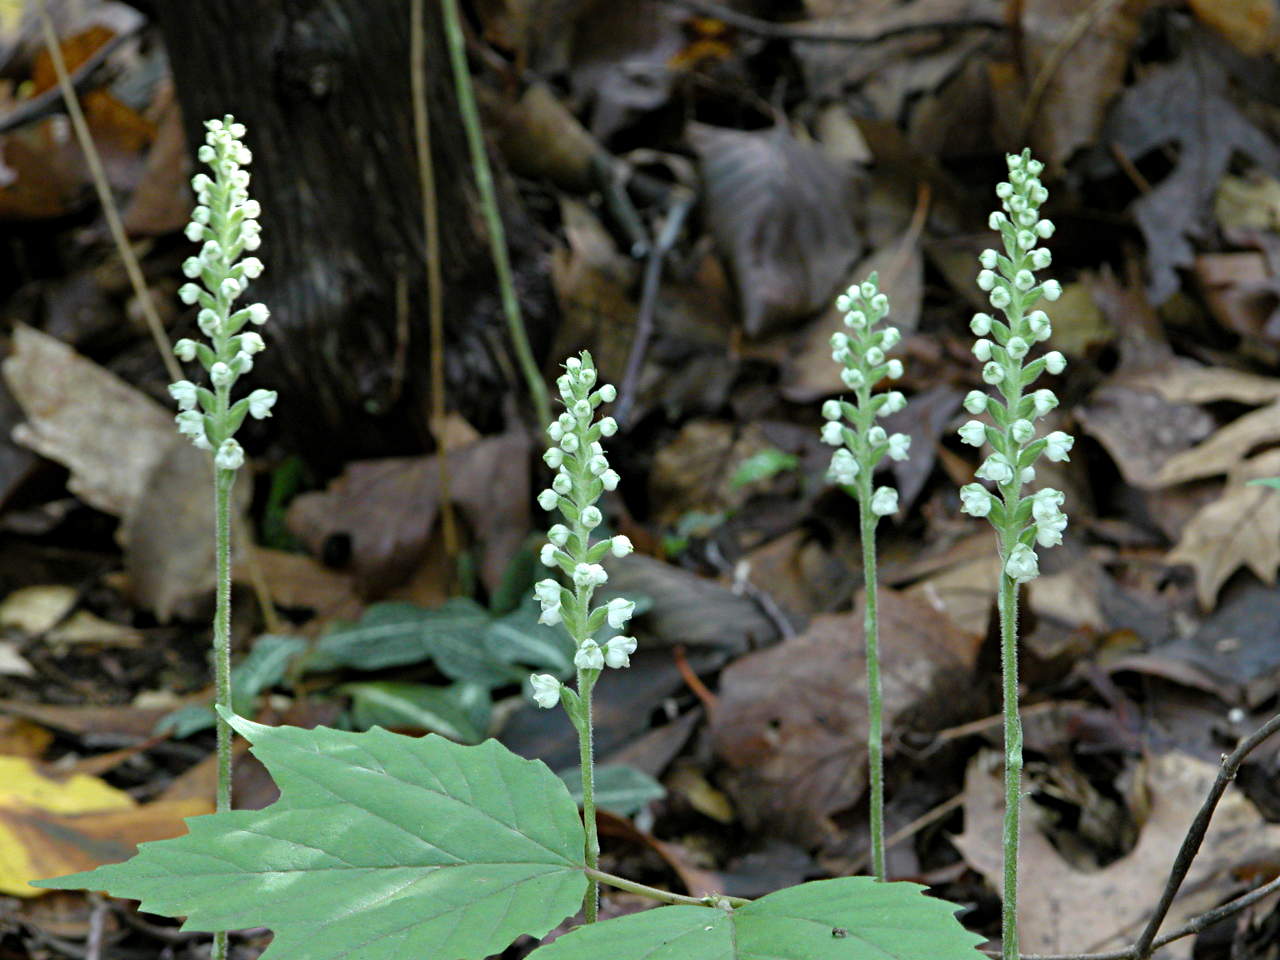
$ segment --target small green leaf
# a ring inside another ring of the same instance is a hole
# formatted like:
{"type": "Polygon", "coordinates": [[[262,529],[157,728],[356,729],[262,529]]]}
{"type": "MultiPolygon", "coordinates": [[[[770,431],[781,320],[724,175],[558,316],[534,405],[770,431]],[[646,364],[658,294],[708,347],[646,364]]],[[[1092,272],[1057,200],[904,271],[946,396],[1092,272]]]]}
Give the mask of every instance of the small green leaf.
{"type": "Polygon", "coordinates": [[[492,622],[485,631],[484,640],[485,648],[495,659],[511,664],[519,664],[530,669],[521,672],[549,672],[563,679],[574,672],[573,657],[576,649],[574,643],[563,628],[554,628],[539,623],[540,605],[531,596],[511,613],[492,622]]]}
{"type": "Polygon", "coordinates": [[[798,457],[775,448],[767,448],[748,457],[739,464],[731,479],[731,487],[736,490],[753,483],[768,479],[781,472],[795,469],[798,463],[798,457]]]}
{"type": "Polygon", "coordinates": [[[374,726],[393,727],[410,727],[436,733],[460,743],[477,744],[487,736],[491,704],[487,689],[470,684],[458,683],[448,687],[392,682],[364,682],[343,685],[338,691],[353,697],[352,714],[355,726],[363,730],[374,726]]]}
{"type": "Polygon", "coordinates": [[[501,581],[490,598],[490,608],[492,613],[500,616],[514,611],[531,591],[541,569],[534,551],[527,548],[522,548],[514,554],[504,570],[501,581]]]}
{"type": "Polygon", "coordinates": [[[308,671],[325,671],[348,667],[364,670],[373,670],[422,662],[430,657],[430,650],[423,635],[422,624],[427,611],[408,603],[383,603],[370,606],[357,624],[339,623],[325,634],[306,658],[305,667],[308,671]]]}
{"type": "Polygon", "coordinates": [[[983,938],[964,929],[955,918],[955,905],[920,895],[925,888],[911,883],[880,883],[867,876],[811,882],[779,891],[731,911],[690,906],[668,906],[581,927],[532,952],[536,960],[726,960],[984,960],[975,947],[983,938]]]}
{"type": "MultiPolygon", "coordinates": [[[[626,816],[631,816],[643,809],[648,802],[664,797],[667,793],[661,784],[643,771],[626,765],[608,765],[595,767],[594,794],[596,805],[626,816]]],[[[566,785],[572,797],[580,806],[582,798],[581,767],[575,767],[557,772],[566,785]]]]}
{"type": "Polygon", "coordinates": [[[366,733],[264,726],[229,716],[281,788],[281,799],[263,811],[238,811],[188,819],[188,836],[141,845],[133,860],[35,884],[48,888],[108,890],[112,895],[141,900],[144,912],[187,917],[184,929],[206,931],[266,926],[276,934],[264,957],[281,960],[402,960],[408,956],[479,960],[501,951],[523,933],[539,938],[580,907],[586,888],[583,829],[575,806],[561,782],[542,762],[523,760],[492,740],[475,747],[459,746],[437,736],[405,737],[376,728],[366,733]]]}
{"type": "Polygon", "coordinates": [[[1280,478],[1262,478],[1249,481],[1249,485],[1256,485],[1270,487],[1270,488],[1280,490],[1280,478]]]}

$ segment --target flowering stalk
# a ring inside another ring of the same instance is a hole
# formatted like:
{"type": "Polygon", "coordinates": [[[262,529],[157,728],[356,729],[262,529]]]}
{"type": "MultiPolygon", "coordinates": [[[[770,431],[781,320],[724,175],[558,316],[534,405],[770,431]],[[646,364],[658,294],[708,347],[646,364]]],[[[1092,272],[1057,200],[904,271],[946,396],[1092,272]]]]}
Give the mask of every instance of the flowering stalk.
{"type": "Polygon", "coordinates": [[[1048,487],[1023,497],[1021,487],[1035,479],[1034,462],[1042,455],[1055,462],[1068,461],[1074,438],[1059,430],[1037,439],[1034,420],[1048,414],[1059,402],[1048,388],[1023,393],[1044,371],[1057,375],[1066,367],[1063,355],[1055,350],[1024,364],[1032,344],[1050,338],[1050,320],[1040,309],[1025,313],[1042,298],[1054,302],[1061,294],[1061,286],[1051,278],[1038,284],[1034,273],[1049,266],[1052,256],[1037,243],[1052,236],[1054,225],[1038,214],[1049,193],[1037,178],[1044,168],[1026,149],[1021,155],[1008,155],[1009,180],[996,186],[1003,210],[992,213],[988,225],[1001,233],[1005,254],[989,248],[980,255],[979,287],[988,293],[991,305],[1005,314],[1004,322],[985,313],[976,314],[969,325],[978,338],[972,352],[983,365],[982,380],[996,387],[1003,401],[977,389],[968,394],[963,405],[972,415],[988,414],[993,424],[971,418],[958,431],[963,442],[979,448],[988,443],[992,451],[975,473],[995,486],[995,494],[978,482],[961,487],[962,511],[976,517],[988,517],[997,535],[1002,565],[998,606],[1001,620],[1005,755],[1004,882],[1002,927],[1004,960],[1018,959],[1017,908],[1020,785],[1022,766],[1022,731],[1018,707],[1017,662],[1017,587],[1040,574],[1035,546],[1050,547],[1061,543],[1068,517],[1060,510],[1064,493],[1048,487]]]}
{"type": "MultiPolygon", "coordinates": [[[[216,602],[213,637],[216,704],[231,710],[230,657],[230,497],[237,471],[244,463],[244,451],[233,436],[247,415],[260,419],[270,415],[278,394],[259,388],[232,404],[230,391],[239,377],[253,369],[253,357],[266,346],[258,332],[244,330],[247,324],[263,325],[270,313],[260,302],[233,311],[233,305],[264,267],[256,257],[240,257],[260,247],[259,204],[248,196],[250,152],[241,142],[246,128],[229,117],[206,121],[206,142],[198,151],[198,159],[212,168],[214,177],[199,173],[191,181],[198,200],[185,234],[190,241],[202,244],[199,255],[188,258],[181,269],[192,281],[181,286],[179,296],[186,305],[199,305],[197,324],[212,345],[188,339],[178,340],[173,350],[182,362],[199,361],[209,375],[213,390],[182,379],[170,385],[169,391],[179,407],[177,429],[199,449],[213,451],[215,503],[216,602]]],[[[231,809],[231,728],[220,714],[216,720],[218,769],[216,808],[221,813],[231,809]]],[[[226,956],[226,933],[215,933],[213,958],[219,960],[226,956]]]]}
{"type": "Polygon", "coordinates": [[[899,412],[907,403],[899,390],[872,396],[872,387],[886,377],[897,380],[903,373],[902,361],[884,356],[900,339],[900,331],[893,326],[875,327],[889,312],[888,298],[878,290],[878,276],[873,272],[864,284],[852,286],[836,300],[849,332],[839,331],[831,337],[832,359],[842,364],[841,379],[854,393],[854,402],[829,400],[823,404],[823,441],[838,448],[833,455],[828,478],[851,489],[859,503],[865,587],[864,631],[866,648],[871,857],[873,873],[881,881],[885,880],[882,706],[878,638],[875,532],[880,517],[891,515],[898,510],[898,491],[884,485],[873,489],[874,469],[886,455],[898,462],[907,458],[911,439],[901,432],[889,435],[874,422],[877,417],[899,412]]]}
{"type": "MultiPolygon", "coordinates": [[[[617,390],[609,383],[596,388],[597,374],[590,354],[584,350],[579,357],[570,357],[556,383],[566,410],[546,430],[554,445],[544,453],[544,462],[557,472],[550,488],[543,490],[537,500],[547,512],[558,510],[569,525],[555,523],[548,531],[548,543],[541,549],[540,562],[568,577],[573,589],[550,577],[535,584],[535,594],[541,605],[540,624],[563,624],[576,646],[577,693],[553,676],[543,673],[530,677],[533,699],[543,709],[562,704],[579,735],[587,868],[597,870],[599,853],[594,796],[594,762],[592,716],[592,690],[604,667],[627,668],[637,640],[618,634],[601,645],[593,637],[607,624],[611,630],[623,630],[635,611],[635,603],[619,597],[592,609],[591,602],[595,589],[607,582],[608,576],[600,562],[608,554],[623,558],[634,550],[625,535],[591,541],[591,532],[604,521],[596,504],[604,491],[616,490],[620,476],[610,468],[599,440],[615,435],[618,426],[611,416],[592,422],[600,404],[616,400],[617,390]]],[[[598,881],[591,879],[583,906],[587,923],[596,922],[598,911],[598,881]]]]}

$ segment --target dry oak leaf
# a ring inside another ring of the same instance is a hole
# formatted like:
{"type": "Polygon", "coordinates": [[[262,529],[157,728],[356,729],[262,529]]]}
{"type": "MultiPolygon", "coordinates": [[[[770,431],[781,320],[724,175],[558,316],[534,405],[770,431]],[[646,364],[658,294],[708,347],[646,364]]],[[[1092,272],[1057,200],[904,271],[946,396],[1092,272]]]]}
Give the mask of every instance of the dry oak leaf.
{"type": "MultiPolygon", "coordinates": [[[[1073,869],[1035,826],[1037,807],[1024,791],[1018,907],[1020,947],[1027,953],[1092,953],[1127,946],[1157,901],[1182,838],[1217,775],[1218,766],[1175,751],[1150,758],[1138,774],[1144,777],[1151,806],[1132,851],[1100,870],[1088,872],[1073,869]]],[[[1268,824],[1241,791],[1229,788],[1218,806],[1199,854],[1193,863],[1163,928],[1174,929],[1191,917],[1213,907],[1237,890],[1233,869],[1245,862],[1262,860],[1268,851],[1280,851],[1280,826],[1268,824]]],[[[965,830],[952,840],[967,861],[998,893],[1003,885],[1002,845],[1003,787],[1000,764],[994,753],[975,756],[968,769],[964,792],[965,830]]],[[[1157,957],[1189,959],[1195,938],[1187,938],[1162,948],[1157,957]]]]}
{"type": "Polygon", "coordinates": [[[0,756],[0,893],[21,897],[39,897],[48,891],[29,886],[30,881],[92,868],[100,864],[128,859],[138,843],[176,836],[184,832],[183,818],[212,812],[212,804],[206,798],[138,806],[129,795],[96,778],[78,773],[62,780],[39,770],[28,758],[0,756]]]}
{"type": "Polygon", "coordinates": [[[1280,450],[1273,450],[1240,465],[1232,471],[1221,497],[1201,508],[1185,526],[1178,544],[1167,556],[1168,563],[1186,563],[1196,570],[1198,602],[1206,609],[1213,606],[1220,588],[1239,567],[1246,566],[1267,584],[1274,583],[1280,564],[1280,494],[1268,487],[1249,485],[1248,481],[1280,475],[1280,450]]]}
{"type": "MultiPolygon", "coordinates": [[[[831,836],[831,815],[854,804],[867,785],[865,662],[861,611],[851,614],[817,616],[805,633],[779,645],[739,658],[721,673],[719,706],[710,719],[715,749],[733,771],[727,787],[739,813],[750,830],[766,823],[797,842],[817,844],[831,836]]],[[[922,600],[888,589],[879,590],[879,607],[886,742],[903,723],[932,730],[956,721],[971,706],[965,693],[982,636],[966,634],[922,600]]]]}

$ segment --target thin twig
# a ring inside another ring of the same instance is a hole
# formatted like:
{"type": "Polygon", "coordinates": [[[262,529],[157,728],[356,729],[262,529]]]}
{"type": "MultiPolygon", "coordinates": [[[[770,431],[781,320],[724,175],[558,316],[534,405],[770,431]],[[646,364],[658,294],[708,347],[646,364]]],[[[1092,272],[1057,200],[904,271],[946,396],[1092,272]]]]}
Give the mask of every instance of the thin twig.
{"type": "Polygon", "coordinates": [[[113,239],[150,332],[171,380],[178,381],[184,378],[153,302],[134,252],[130,246],[104,170],[68,72],[45,0],[40,0],[38,8],[46,45],[72,125],[87,162],[113,239]]]}
{"type": "Polygon", "coordinates": [[[1135,956],[1143,960],[1150,955],[1157,933],[1201,845],[1217,805],[1245,757],[1280,728],[1280,714],[1277,715],[1240,743],[1230,755],[1224,757],[1214,784],[1194,820],[1178,852],[1162,895],[1146,927],[1135,943],[1135,956]]]}
{"type": "MultiPolygon", "coordinates": [[[[921,830],[943,818],[954,810],[964,805],[964,794],[957,794],[923,814],[887,837],[883,843],[886,851],[912,837],[921,830]]],[[[850,874],[857,874],[868,866],[871,857],[864,853],[849,868],[850,874]]]]}
{"type": "Polygon", "coordinates": [[[549,397],[532,352],[516,295],[504,230],[498,205],[467,61],[466,47],[457,0],[442,0],[444,23],[458,102],[471,154],[475,178],[488,231],[501,299],[514,349],[533,401],[537,420],[543,427],[552,420],[549,397]]]}
{"type": "Polygon", "coordinates": [[[427,284],[431,358],[431,429],[436,439],[440,502],[444,543],[450,569],[456,570],[458,555],[457,528],[451,499],[445,397],[443,313],[443,282],[441,272],[438,203],[432,155],[426,77],[426,53],[425,0],[413,0],[411,11],[411,66],[417,158],[421,193],[425,244],[424,252],[427,284]]]}
{"type": "MultiPolygon", "coordinates": [[[[1159,902],[1141,936],[1131,947],[1103,953],[1059,954],[1048,955],[1024,954],[1018,960],[1148,960],[1156,949],[1175,941],[1200,932],[1209,926],[1245,909],[1280,889],[1280,877],[1224,904],[1193,918],[1171,933],[1156,937],[1155,933],[1166,916],[1202,843],[1217,804],[1247,755],[1280,729],[1280,715],[1277,715],[1240,743],[1231,754],[1223,758],[1218,775],[1184,839],[1159,902]]],[[[983,951],[989,956],[998,957],[999,952],[983,951]]]]}
{"type": "Polygon", "coordinates": [[[685,683],[701,702],[706,710],[710,713],[714,712],[718,706],[718,697],[707,688],[688,662],[685,647],[681,644],[677,644],[672,650],[673,660],[685,683]]]}
{"type": "Polygon", "coordinates": [[[653,323],[663,266],[667,257],[677,241],[681,227],[695,200],[694,192],[681,188],[672,191],[669,209],[662,226],[649,251],[634,336],[613,416],[621,424],[625,424],[634,402],[640,373],[649,341],[653,332],[653,323]]]}
{"type": "Polygon", "coordinates": [[[1066,57],[1099,20],[1118,5],[1119,0],[1096,0],[1092,5],[1073,20],[1069,28],[1052,50],[1034,79],[1020,115],[1021,140],[1027,141],[1031,124],[1034,120],[1048,86],[1061,67],[1066,57]]]}
{"type": "Polygon", "coordinates": [[[714,540],[707,540],[705,547],[705,557],[720,573],[732,573],[733,579],[732,588],[733,592],[747,596],[773,624],[783,639],[792,639],[798,634],[787,616],[769,593],[758,586],[745,576],[739,576],[737,571],[732,569],[719,546],[714,540]]]}
{"type": "Polygon", "coordinates": [[[85,960],[101,960],[103,953],[105,926],[105,920],[108,909],[108,903],[95,894],[92,898],[92,908],[89,920],[89,927],[85,950],[85,960]]]}
{"type": "Polygon", "coordinates": [[[977,29],[1002,31],[1007,27],[999,18],[969,17],[945,21],[910,23],[869,32],[852,32],[829,28],[794,25],[769,21],[750,16],[709,0],[662,0],[667,3],[715,19],[744,32],[765,38],[801,42],[857,44],[872,44],[892,38],[920,33],[951,32],[977,29]]]}

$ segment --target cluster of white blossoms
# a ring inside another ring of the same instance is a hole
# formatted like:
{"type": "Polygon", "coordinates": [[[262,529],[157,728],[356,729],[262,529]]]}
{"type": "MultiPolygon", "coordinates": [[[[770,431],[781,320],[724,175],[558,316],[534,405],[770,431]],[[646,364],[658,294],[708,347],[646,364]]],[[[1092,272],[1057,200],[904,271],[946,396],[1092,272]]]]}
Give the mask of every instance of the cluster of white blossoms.
{"type": "MultiPolygon", "coordinates": [[[[616,490],[620,477],[610,466],[599,440],[615,435],[618,426],[611,416],[593,420],[598,406],[616,399],[616,389],[608,383],[596,387],[597,373],[590,354],[585,351],[567,360],[557,385],[565,410],[546,431],[553,443],[542,458],[557,473],[550,487],[541,492],[537,501],[547,512],[559,510],[566,522],[553,524],[540,554],[541,563],[566,575],[571,588],[550,577],[535,584],[535,594],[541,606],[540,622],[548,625],[563,624],[578,646],[573,660],[588,688],[605,667],[627,668],[637,640],[625,635],[614,636],[601,646],[592,637],[607,623],[612,630],[623,630],[634,613],[635,603],[619,597],[593,609],[590,604],[595,589],[607,583],[608,575],[601,563],[607,554],[623,558],[634,550],[629,538],[619,535],[592,542],[590,533],[604,521],[596,503],[604,491],[616,490]]],[[[531,676],[533,699],[542,708],[552,708],[562,699],[561,681],[546,673],[531,676]]]]}
{"type": "Polygon", "coordinates": [[[888,434],[874,419],[901,411],[906,405],[904,394],[895,390],[872,395],[872,388],[884,378],[897,379],[904,373],[901,361],[885,354],[902,339],[898,328],[891,326],[877,326],[889,312],[888,297],[879,291],[877,275],[873,272],[864,283],[852,286],[835,301],[849,331],[838,331],[831,336],[832,359],[842,365],[841,379],[854,395],[853,401],[827,400],[821,409],[825,422],[821,434],[824,442],[837,448],[832,457],[827,479],[852,488],[858,499],[869,498],[870,511],[877,516],[888,516],[898,510],[898,492],[884,485],[872,490],[874,469],[886,455],[897,462],[907,459],[911,437],[901,433],[888,434]]]}
{"type": "Polygon", "coordinates": [[[244,451],[233,436],[247,415],[260,419],[270,416],[277,399],[276,391],[257,389],[232,405],[229,391],[239,377],[253,369],[255,355],[266,347],[258,332],[244,330],[247,324],[262,325],[270,315],[265,304],[255,303],[233,310],[235,303],[264,269],[259,258],[243,255],[260,247],[259,204],[248,196],[250,174],[243,168],[251,162],[251,153],[242,143],[246,128],[228,115],[222,120],[206,120],[206,143],[199,148],[198,159],[212,169],[213,177],[201,172],[191,179],[198,201],[185,232],[190,241],[201,244],[200,253],[185,260],[181,268],[190,281],[179,289],[179,298],[187,305],[200,305],[196,323],[210,344],[184,338],[175,344],[174,352],[183,362],[199,361],[209,375],[213,391],[185,379],[170,385],[169,391],[181,410],[176,418],[180,434],[190,437],[196,448],[214,451],[215,465],[222,470],[235,470],[244,464],[244,451]]]}
{"type": "Polygon", "coordinates": [[[1057,375],[1065,369],[1066,359],[1056,350],[1024,364],[1033,344],[1047,340],[1051,334],[1050,320],[1042,310],[1026,311],[1043,298],[1054,302],[1061,294],[1061,286],[1053,279],[1037,282],[1035,272],[1050,266],[1050,252],[1036,244],[1054,234],[1053,224],[1038,213],[1049,194],[1038,178],[1044,167],[1025,150],[1021,155],[1008,155],[1009,180],[996,186],[1003,210],[991,213],[990,227],[1001,232],[1005,253],[990,248],[981,254],[977,285],[988,293],[991,305],[1005,314],[1004,322],[986,313],[977,313],[969,324],[977,338],[972,352],[983,364],[982,379],[997,389],[1003,400],[977,389],[968,393],[963,405],[972,415],[988,414],[993,425],[972,418],[958,430],[963,442],[979,448],[988,443],[993,451],[978,468],[976,476],[995,485],[998,496],[977,482],[961,487],[962,511],[976,517],[986,517],[1005,538],[1004,573],[1022,583],[1040,574],[1034,543],[1047,548],[1061,543],[1068,519],[1060,508],[1065,495],[1049,487],[1022,498],[1021,487],[1035,479],[1034,463],[1042,454],[1052,461],[1067,461],[1074,439],[1060,430],[1037,439],[1034,421],[1057,407],[1057,398],[1048,388],[1023,393],[1044,371],[1057,375]]]}

